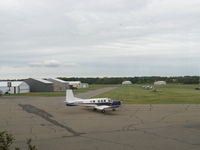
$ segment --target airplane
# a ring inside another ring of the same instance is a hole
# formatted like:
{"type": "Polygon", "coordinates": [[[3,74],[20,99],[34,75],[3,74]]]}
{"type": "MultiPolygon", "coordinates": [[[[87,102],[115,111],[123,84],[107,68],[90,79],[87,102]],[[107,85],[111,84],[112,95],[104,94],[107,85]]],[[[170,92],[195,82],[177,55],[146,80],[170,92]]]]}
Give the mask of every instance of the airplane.
{"type": "Polygon", "coordinates": [[[105,110],[112,109],[113,111],[117,110],[115,109],[121,106],[121,102],[117,100],[112,100],[109,98],[99,98],[87,99],[83,99],[75,97],[74,96],[73,91],[71,89],[67,89],[66,92],[66,100],[63,102],[67,105],[65,106],[80,106],[93,107],[93,109],[94,111],[99,110],[103,113],[105,113],[105,110]]]}

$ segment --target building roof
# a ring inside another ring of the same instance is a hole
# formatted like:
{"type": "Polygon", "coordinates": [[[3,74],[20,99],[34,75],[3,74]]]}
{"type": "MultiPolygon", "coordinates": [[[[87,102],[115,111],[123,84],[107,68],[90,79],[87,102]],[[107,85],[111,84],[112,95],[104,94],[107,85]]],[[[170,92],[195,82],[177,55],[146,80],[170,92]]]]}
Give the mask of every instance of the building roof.
{"type": "Polygon", "coordinates": [[[6,86],[7,87],[8,82],[12,82],[11,83],[12,88],[14,86],[21,86],[19,85],[23,83],[23,81],[1,81],[0,84],[1,87],[5,87],[6,86]]]}
{"type": "Polygon", "coordinates": [[[66,81],[67,83],[72,84],[80,84],[82,82],[80,81],[66,81]]]}
{"type": "Polygon", "coordinates": [[[49,79],[54,80],[58,82],[64,83],[68,83],[69,82],[59,79],[55,78],[51,78],[49,79]]]}
{"type": "Polygon", "coordinates": [[[166,81],[156,81],[153,83],[166,83],[166,81]]]}
{"type": "Polygon", "coordinates": [[[43,83],[49,84],[53,83],[52,82],[42,79],[35,79],[35,78],[33,79],[43,83]]]}
{"type": "Polygon", "coordinates": [[[130,81],[123,81],[122,84],[132,84],[132,82],[130,81]]]}
{"type": "Polygon", "coordinates": [[[155,81],[154,84],[166,84],[166,81],[155,81]]]}

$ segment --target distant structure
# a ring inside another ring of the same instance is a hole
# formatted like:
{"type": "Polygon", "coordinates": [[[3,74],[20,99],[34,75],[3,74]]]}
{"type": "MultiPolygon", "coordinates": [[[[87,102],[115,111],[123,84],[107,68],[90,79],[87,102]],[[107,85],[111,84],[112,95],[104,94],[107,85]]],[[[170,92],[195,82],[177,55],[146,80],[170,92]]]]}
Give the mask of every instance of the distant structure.
{"type": "Polygon", "coordinates": [[[53,83],[53,90],[56,91],[67,91],[65,90],[69,88],[69,83],[66,81],[61,80],[61,79],[54,78],[50,78],[46,80],[49,81],[53,83]]]}
{"type": "Polygon", "coordinates": [[[49,81],[41,79],[28,78],[30,79],[25,79],[24,82],[26,82],[30,87],[30,92],[52,92],[54,90],[53,85],[53,83],[49,81]]]}
{"type": "Polygon", "coordinates": [[[1,82],[0,83],[0,89],[2,93],[3,94],[7,93],[14,94],[24,93],[28,93],[30,92],[30,88],[28,84],[22,81],[3,81],[1,82]]]}
{"type": "Polygon", "coordinates": [[[155,80],[154,85],[166,85],[167,84],[166,81],[156,81],[155,80]]]}
{"type": "Polygon", "coordinates": [[[122,85],[131,85],[133,83],[130,81],[124,81],[123,80],[122,85]]]}
{"type": "Polygon", "coordinates": [[[82,83],[82,88],[88,88],[89,86],[89,84],[87,83],[82,83]]]}
{"type": "Polygon", "coordinates": [[[74,88],[79,89],[77,88],[82,88],[82,84],[81,81],[66,81],[69,85],[70,88],[74,88]]]}

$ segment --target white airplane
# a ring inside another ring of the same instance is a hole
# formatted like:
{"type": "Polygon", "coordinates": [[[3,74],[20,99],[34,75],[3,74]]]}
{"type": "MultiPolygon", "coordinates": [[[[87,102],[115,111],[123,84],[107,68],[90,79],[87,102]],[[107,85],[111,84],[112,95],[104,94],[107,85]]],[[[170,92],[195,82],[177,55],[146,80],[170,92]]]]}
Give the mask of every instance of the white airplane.
{"type": "Polygon", "coordinates": [[[82,99],[74,97],[73,91],[71,89],[67,89],[66,92],[66,100],[63,102],[68,106],[80,106],[93,107],[93,110],[99,110],[103,113],[105,113],[105,110],[108,109],[112,109],[114,112],[116,108],[120,107],[121,103],[120,101],[116,101],[116,100],[114,101],[109,98],[100,98],[86,99],[82,99]]]}

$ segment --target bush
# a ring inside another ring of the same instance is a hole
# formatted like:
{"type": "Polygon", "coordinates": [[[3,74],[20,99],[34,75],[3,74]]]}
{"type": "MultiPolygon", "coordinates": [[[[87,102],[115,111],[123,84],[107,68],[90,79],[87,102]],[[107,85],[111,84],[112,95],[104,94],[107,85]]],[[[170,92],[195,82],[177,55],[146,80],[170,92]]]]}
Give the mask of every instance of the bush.
{"type": "MultiPolygon", "coordinates": [[[[15,139],[13,135],[8,133],[7,131],[4,131],[0,132],[0,150],[9,150],[15,139]]],[[[26,143],[28,147],[28,150],[37,150],[36,146],[32,145],[31,142],[33,140],[29,139],[28,139],[26,143]]],[[[15,147],[15,150],[20,150],[20,148],[15,147]]]]}

